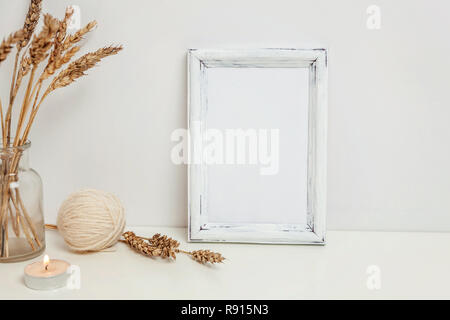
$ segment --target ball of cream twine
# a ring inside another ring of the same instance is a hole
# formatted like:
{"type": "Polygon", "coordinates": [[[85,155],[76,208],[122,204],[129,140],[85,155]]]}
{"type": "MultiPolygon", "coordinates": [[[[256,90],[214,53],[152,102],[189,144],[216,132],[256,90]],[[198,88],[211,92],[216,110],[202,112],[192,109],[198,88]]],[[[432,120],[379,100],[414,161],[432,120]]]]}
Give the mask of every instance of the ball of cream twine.
{"type": "Polygon", "coordinates": [[[57,226],[67,245],[73,250],[81,252],[94,251],[100,251],[116,244],[124,230],[125,224],[125,218],[124,209],[119,199],[114,195],[110,193],[98,190],[90,189],[86,189],[71,194],[62,204],[58,213],[57,226]]]}

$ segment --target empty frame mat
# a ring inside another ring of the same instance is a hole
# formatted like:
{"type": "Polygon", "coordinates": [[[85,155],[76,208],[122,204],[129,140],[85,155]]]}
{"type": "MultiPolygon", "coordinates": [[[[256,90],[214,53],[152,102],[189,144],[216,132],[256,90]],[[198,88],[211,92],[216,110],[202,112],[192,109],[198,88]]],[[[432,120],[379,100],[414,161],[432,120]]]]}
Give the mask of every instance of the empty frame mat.
{"type": "Polygon", "coordinates": [[[263,49],[240,51],[189,50],[189,56],[189,168],[189,240],[272,243],[302,243],[323,244],[325,235],[326,181],[326,51],[322,49],[314,50],[292,49],[263,49]]]}

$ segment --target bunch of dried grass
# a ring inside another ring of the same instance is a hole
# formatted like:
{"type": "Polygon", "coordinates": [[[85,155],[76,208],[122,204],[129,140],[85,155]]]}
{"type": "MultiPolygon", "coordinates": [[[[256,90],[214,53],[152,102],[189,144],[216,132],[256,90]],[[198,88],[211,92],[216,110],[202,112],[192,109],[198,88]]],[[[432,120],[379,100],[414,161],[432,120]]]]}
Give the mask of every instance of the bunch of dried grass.
{"type": "MultiPolygon", "coordinates": [[[[26,143],[33,123],[40,106],[50,93],[55,90],[69,85],[79,78],[86,75],[86,71],[93,67],[104,58],[118,53],[123,48],[120,46],[108,46],[86,54],[77,59],[55,76],[56,71],[73,59],[80,49],[77,45],[87,33],[94,29],[97,24],[94,20],[73,34],[67,34],[67,26],[74,11],[69,7],[66,11],[64,17],[60,20],[48,14],[44,14],[42,30],[36,35],[35,30],[40,18],[42,0],[31,0],[23,28],[11,34],[0,43],[0,64],[5,61],[16,45],[16,53],[11,85],[8,107],[4,116],[3,107],[0,99],[0,116],[3,147],[17,147],[26,143]],[[12,143],[12,117],[14,104],[21,85],[28,76],[28,80],[15,127],[14,140],[12,143]],[[46,64],[41,74],[37,76],[38,68],[44,61],[46,64]],[[42,94],[44,82],[54,76],[42,94]]],[[[10,189],[10,184],[16,176],[20,155],[16,154],[11,160],[3,161],[0,168],[1,191],[0,212],[0,257],[6,257],[8,253],[8,238],[7,231],[8,215],[12,216],[14,233],[20,234],[20,226],[34,251],[42,245],[33,239],[34,223],[26,217],[26,212],[17,189],[14,193],[15,197],[10,189]]]]}
{"type": "Polygon", "coordinates": [[[137,236],[134,232],[128,231],[123,234],[124,240],[122,241],[126,243],[133,249],[142,254],[149,256],[158,256],[164,258],[171,258],[176,259],[176,254],[181,253],[188,254],[196,261],[203,264],[208,263],[214,264],[215,263],[221,263],[226,259],[219,253],[212,252],[209,250],[199,250],[190,252],[179,249],[180,242],[165,235],[156,234],[149,238],[137,236]]]}

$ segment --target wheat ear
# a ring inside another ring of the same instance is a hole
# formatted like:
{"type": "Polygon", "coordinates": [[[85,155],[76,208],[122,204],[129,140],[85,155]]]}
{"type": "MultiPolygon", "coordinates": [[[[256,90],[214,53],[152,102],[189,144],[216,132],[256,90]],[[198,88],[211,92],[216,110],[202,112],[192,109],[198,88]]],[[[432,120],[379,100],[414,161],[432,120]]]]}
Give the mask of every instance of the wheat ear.
{"type": "Polygon", "coordinates": [[[107,47],[101,48],[94,52],[88,53],[79,58],[73,62],[69,64],[69,66],[58,75],[54,79],[45,93],[49,93],[59,88],[67,86],[74,82],[77,79],[87,74],[83,73],[93,67],[104,58],[108,56],[117,54],[121,49],[122,51],[122,46],[109,46],[107,47]]]}
{"type": "Polygon", "coordinates": [[[91,31],[92,30],[97,26],[97,22],[95,20],[90,22],[85,26],[72,35],[68,36],[65,40],[62,46],[62,49],[65,50],[69,49],[69,48],[83,39],[84,35],[91,31]]]}
{"type": "Polygon", "coordinates": [[[6,147],[6,141],[4,141],[5,139],[4,140],[5,134],[5,126],[4,122],[3,109],[1,99],[0,100],[0,117],[2,133],[3,139],[2,138],[3,142],[3,146],[6,147]]]}
{"type": "Polygon", "coordinates": [[[7,38],[2,41],[0,45],[0,63],[6,60],[14,45],[21,41],[22,41],[23,37],[24,37],[24,33],[22,29],[10,34],[7,38]]]}
{"type": "Polygon", "coordinates": [[[30,4],[25,20],[23,28],[24,33],[24,37],[22,41],[17,44],[18,51],[19,50],[25,47],[29,42],[30,41],[40,17],[41,7],[42,0],[31,0],[30,4]]]}
{"type": "Polygon", "coordinates": [[[37,66],[41,62],[47,58],[49,49],[53,46],[53,38],[56,33],[59,29],[59,23],[58,19],[54,18],[49,14],[44,14],[44,24],[42,30],[38,35],[33,37],[29,51],[31,60],[33,65],[37,66]]]}
{"type": "MultiPolygon", "coordinates": [[[[30,103],[30,97],[33,96],[32,88],[34,77],[39,64],[48,56],[48,52],[52,45],[53,38],[59,27],[59,22],[49,14],[44,14],[44,24],[42,30],[39,35],[33,37],[29,51],[32,67],[27,87],[21,108],[16,130],[16,136],[14,142],[14,146],[18,145],[20,136],[20,132],[30,103]]],[[[10,127],[8,127],[8,134],[10,134],[10,127]]]]}
{"type": "MultiPolygon", "coordinates": [[[[30,40],[34,32],[39,20],[41,11],[41,6],[42,0],[31,0],[29,8],[24,22],[23,31],[24,35],[22,41],[17,42],[17,52],[15,58],[14,66],[10,90],[9,104],[6,116],[5,122],[5,128],[8,131],[3,130],[3,136],[4,144],[9,143],[9,139],[11,132],[11,113],[14,102],[16,96],[21,83],[21,78],[19,82],[19,73],[21,70],[17,71],[20,53],[22,48],[26,47],[30,40]],[[7,136],[7,141],[5,140],[5,136],[7,136]]],[[[21,64],[22,66],[23,62],[24,57],[22,57],[21,64]]]]}
{"type": "MultiPolygon", "coordinates": [[[[11,34],[5,39],[0,43],[0,65],[7,58],[13,47],[13,45],[18,43],[22,41],[24,37],[24,33],[23,29],[21,29],[11,34]]],[[[4,144],[5,142],[5,135],[6,131],[4,119],[3,114],[3,108],[0,100],[1,125],[3,141],[4,144]]],[[[16,71],[17,61],[18,57],[16,55],[16,60],[14,69],[13,73],[14,75],[16,71]]],[[[13,75],[13,79],[14,81],[14,77],[13,75]]],[[[12,92],[12,88],[11,91],[9,92],[12,92]]]]}
{"type": "Polygon", "coordinates": [[[161,235],[158,233],[159,234],[155,234],[152,238],[148,239],[147,239],[150,244],[151,245],[158,248],[162,250],[161,256],[164,258],[172,257],[170,258],[176,259],[176,255],[177,251],[176,251],[180,244],[179,242],[165,235],[161,235]]]}
{"type": "Polygon", "coordinates": [[[136,237],[136,235],[132,232],[125,232],[123,235],[124,238],[126,243],[132,248],[142,254],[149,256],[160,256],[161,254],[161,249],[154,247],[149,244],[143,239],[136,237]]]}

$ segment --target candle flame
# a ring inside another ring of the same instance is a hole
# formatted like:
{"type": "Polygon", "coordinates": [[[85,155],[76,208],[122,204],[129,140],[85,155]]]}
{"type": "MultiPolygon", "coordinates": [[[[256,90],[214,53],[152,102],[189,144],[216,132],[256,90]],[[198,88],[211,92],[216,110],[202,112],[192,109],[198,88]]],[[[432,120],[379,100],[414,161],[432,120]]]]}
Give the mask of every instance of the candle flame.
{"type": "Polygon", "coordinates": [[[49,256],[47,255],[45,255],[43,261],[44,267],[46,271],[48,268],[49,263],[50,259],[49,261],[49,256]]]}

